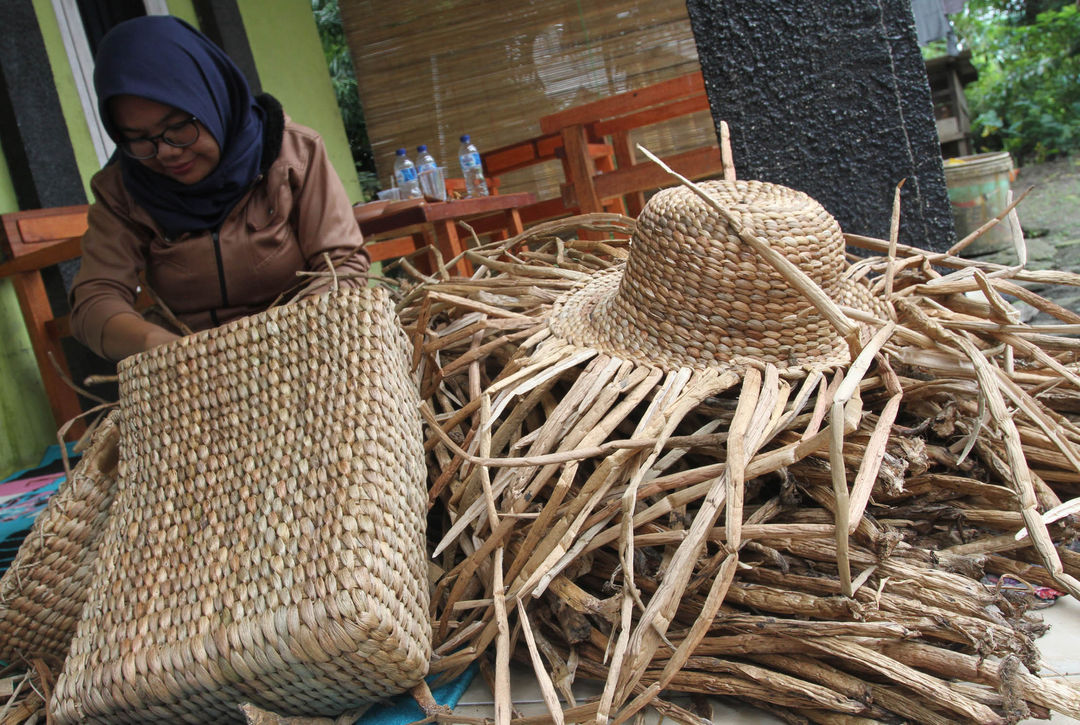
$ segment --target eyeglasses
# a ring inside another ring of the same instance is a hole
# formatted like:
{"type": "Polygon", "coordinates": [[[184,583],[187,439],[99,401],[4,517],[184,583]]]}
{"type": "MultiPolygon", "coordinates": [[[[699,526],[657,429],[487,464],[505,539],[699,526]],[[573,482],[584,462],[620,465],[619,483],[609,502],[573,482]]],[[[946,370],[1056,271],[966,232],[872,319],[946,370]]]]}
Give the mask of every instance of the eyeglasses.
{"type": "Polygon", "coordinates": [[[153,158],[158,154],[158,140],[162,141],[173,147],[182,148],[192,145],[199,137],[199,130],[196,117],[192,116],[185,120],[167,127],[162,133],[152,136],[134,139],[126,139],[119,141],[118,145],[126,156],[136,159],[143,160],[153,158]]]}

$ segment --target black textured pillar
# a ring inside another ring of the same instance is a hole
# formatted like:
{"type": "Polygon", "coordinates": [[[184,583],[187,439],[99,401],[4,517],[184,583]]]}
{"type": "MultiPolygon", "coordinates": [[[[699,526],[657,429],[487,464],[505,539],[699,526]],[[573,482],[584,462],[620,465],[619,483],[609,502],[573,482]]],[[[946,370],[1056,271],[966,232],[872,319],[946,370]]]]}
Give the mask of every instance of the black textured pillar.
{"type": "Polygon", "coordinates": [[[194,0],[193,4],[199,21],[201,31],[223,50],[243,72],[253,93],[257,94],[261,93],[261,84],[240,11],[235,0],[194,0]]]}
{"type": "Polygon", "coordinates": [[[49,61],[31,0],[6,0],[3,5],[3,29],[0,33],[0,141],[10,172],[19,207],[25,209],[86,203],[86,197],[63,115],[49,61]]]}
{"type": "Polygon", "coordinates": [[[824,3],[795,0],[686,0],[714,120],[729,123],[738,176],[784,184],[810,194],[835,216],[846,232],[888,239],[895,184],[907,178],[902,194],[901,242],[940,251],[956,240],[925,68],[916,39],[909,0],[830,0],[824,3]]]}

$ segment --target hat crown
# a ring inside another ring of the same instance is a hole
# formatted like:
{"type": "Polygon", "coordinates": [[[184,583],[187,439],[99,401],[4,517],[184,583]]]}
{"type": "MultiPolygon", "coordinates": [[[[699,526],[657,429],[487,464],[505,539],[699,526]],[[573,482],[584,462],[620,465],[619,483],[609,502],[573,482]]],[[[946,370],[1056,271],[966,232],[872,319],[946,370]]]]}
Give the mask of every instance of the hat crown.
{"type": "MultiPolygon", "coordinates": [[[[713,319],[711,323],[746,331],[750,338],[765,320],[777,322],[786,315],[807,309],[809,301],[789,284],[771,264],[740,239],[737,229],[719,212],[686,187],[675,187],[656,193],[639,216],[624,277],[615,301],[616,306],[636,307],[657,320],[683,320],[688,327],[701,324],[695,317],[724,315],[724,319],[713,319]]],[[[843,235],[838,223],[819,203],[801,191],[759,181],[713,181],[700,186],[723,206],[740,224],[788,258],[825,291],[832,292],[845,268],[843,235]]]]}
{"type": "MultiPolygon", "coordinates": [[[[834,329],[782,275],[740,238],[739,231],[728,218],[686,187],[661,190],[651,198],[639,216],[625,267],[613,270],[611,280],[594,279],[556,302],[551,317],[552,332],[570,342],[667,368],[728,366],[740,360],[753,359],[786,368],[822,361],[832,364],[846,361],[847,350],[834,329]],[[580,293],[591,286],[592,294],[580,293]]],[[[709,181],[698,185],[748,231],[768,242],[842,305],[855,287],[845,276],[844,238],[838,223],[817,201],[799,191],[765,181],[709,181]]]]}

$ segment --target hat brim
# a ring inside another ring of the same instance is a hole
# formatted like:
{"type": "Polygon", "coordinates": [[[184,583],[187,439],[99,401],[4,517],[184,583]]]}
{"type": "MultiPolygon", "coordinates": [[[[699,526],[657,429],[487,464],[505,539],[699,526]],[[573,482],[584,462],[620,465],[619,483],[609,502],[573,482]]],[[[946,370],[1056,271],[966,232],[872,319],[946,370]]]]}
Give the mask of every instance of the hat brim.
{"type": "MultiPolygon", "coordinates": [[[[764,330],[755,337],[753,329],[734,330],[720,326],[679,324],[678,320],[626,315],[615,306],[626,268],[625,264],[598,273],[576,285],[554,302],[548,323],[553,334],[576,346],[592,349],[643,365],[669,370],[683,368],[739,371],[772,363],[785,378],[799,378],[813,371],[825,371],[849,364],[851,359],[847,344],[836,330],[807,301],[805,309],[781,321],[788,327],[789,335],[777,337],[764,330]]],[[[843,276],[829,295],[840,304],[875,313],[877,305],[871,291],[864,283],[843,276]]]]}

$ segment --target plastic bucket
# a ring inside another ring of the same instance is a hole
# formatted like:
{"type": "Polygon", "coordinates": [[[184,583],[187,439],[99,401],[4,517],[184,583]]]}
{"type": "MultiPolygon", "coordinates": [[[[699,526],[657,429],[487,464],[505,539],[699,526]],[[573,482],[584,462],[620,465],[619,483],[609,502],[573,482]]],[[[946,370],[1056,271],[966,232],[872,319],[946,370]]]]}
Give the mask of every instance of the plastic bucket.
{"type": "MultiPolygon", "coordinates": [[[[1010,177],[1013,166],[1009,152],[993,152],[944,160],[944,171],[958,238],[963,238],[1000,213],[1007,207],[1010,187],[1010,177]]],[[[1011,227],[1006,219],[984,233],[961,253],[967,257],[994,252],[1013,246],[1011,227]]]]}

